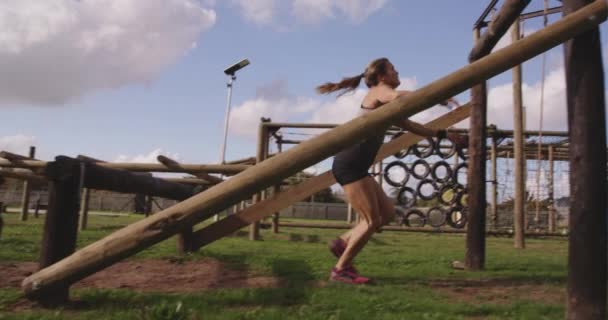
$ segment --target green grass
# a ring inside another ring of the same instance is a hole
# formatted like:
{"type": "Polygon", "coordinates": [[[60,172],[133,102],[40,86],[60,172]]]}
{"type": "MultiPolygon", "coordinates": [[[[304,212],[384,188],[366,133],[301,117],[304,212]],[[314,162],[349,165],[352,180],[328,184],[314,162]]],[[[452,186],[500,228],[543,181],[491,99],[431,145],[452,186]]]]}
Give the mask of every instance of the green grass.
{"type": "MultiPolygon", "coordinates": [[[[335,260],[326,249],[326,243],[342,231],[334,230],[284,228],[277,235],[262,230],[263,241],[251,242],[244,236],[228,237],[210,245],[191,255],[188,259],[215,258],[236,269],[247,269],[263,275],[281,277],[286,284],[279,288],[244,288],[211,290],[185,294],[145,293],[128,290],[71,289],[71,296],[82,303],[63,309],[22,309],[15,307],[23,302],[20,291],[14,288],[0,288],[0,319],[265,319],[550,319],[563,318],[565,293],[567,246],[566,239],[529,239],[525,250],[515,250],[511,238],[487,238],[486,269],[482,272],[468,272],[453,270],[450,266],[451,261],[464,259],[464,237],[460,235],[384,232],[375,236],[356,261],[362,273],[376,279],[377,285],[358,287],[324,282],[335,260]],[[538,298],[534,292],[543,292],[538,298]]],[[[43,218],[31,219],[25,223],[18,221],[17,214],[7,214],[0,245],[0,263],[16,261],[37,261],[43,218]]],[[[78,246],[82,247],[123,226],[138,220],[142,216],[132,215],[121,217],[90,216],[89,229],[79,234],[78,246]]],[[[131,259],[167,258],[176,256],[174,238],[141,252],[131,259]]]]}

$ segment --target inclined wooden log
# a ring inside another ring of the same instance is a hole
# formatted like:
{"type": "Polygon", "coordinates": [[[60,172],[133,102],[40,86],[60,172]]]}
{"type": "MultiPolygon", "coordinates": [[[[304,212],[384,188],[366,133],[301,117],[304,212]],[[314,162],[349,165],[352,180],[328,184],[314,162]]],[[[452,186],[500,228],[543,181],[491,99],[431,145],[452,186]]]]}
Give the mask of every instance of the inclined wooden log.
{"type": "MultiPolygon", "coordinates": [[[[566,91],[568,111],[568,126],[570,134],[570,191],[569,226],[570,232],[568,254],[567,308],[566,319],[604,320],[607,316],[607,257],[608,253],[607,240],[607,192],[608,188],[606,176],[607,169],[606,140],[605,88],[601,42],[599,28],[595,27],[565,43],[564,52],[566,75],[566,91]]],[[[563,5],[566,18],[572,15],[592,1],[588,0],[564,0],[563,5]]],[[[603,0],[592,3],[607,3],[603,0]]]]}
{"type": "Polygon", "coordinates": [[[368,136],[374,132],[383,131],[391,124],[424,110],[477,84],[541,53],[584,31],[591,29],[606,19],[608,5],[603,1],[598,1],[537,32],[514,44],[510,45],[416,91],[311,139],[240,173],[234,177],[172,207],[130,225],[80,250],[51,266],[37,272],[24,279],[22,287],[26,297],[45,296],[52,288],[68,285],[167,238],[172,236],[186,226],[195,224],[267,187],[280,182],[285,178],[321,161],[368,136]]]}
{"type": "MultiPolygon", "coordinates": [[[[157,162],[158,161],[169,168],[177,170],[181,170],[184,171],[182,164],[168,157],[161,155],[160,154],[157,158],[157,162]]],[[[215,184],[219,183],[223,181],[223,179],[213,176],[210,175],[203,172],[198,172],[200,173],[194,173],[194,175],[202,179],[207,181],[211,184],[215,184]]]]}
{"type": "Polygon", "coordinates": [[[530,0],[505,0],[500,10],[498,11],[489,25],[486,31],[478,40],[469,55],[469,62],[475,61],[489,54],[498,42],[507,31],[514,21],[518,18],[520,14],[530,2],[530,0]]]}

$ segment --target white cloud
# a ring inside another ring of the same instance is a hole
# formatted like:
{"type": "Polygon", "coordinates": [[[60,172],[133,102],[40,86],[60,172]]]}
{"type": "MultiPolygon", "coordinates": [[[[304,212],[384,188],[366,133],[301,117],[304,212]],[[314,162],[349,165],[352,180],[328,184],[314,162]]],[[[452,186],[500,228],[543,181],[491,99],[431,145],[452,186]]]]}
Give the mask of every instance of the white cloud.
{"type": "Polygon", "coordinates": [[[29,146],[35,146],[37,141],[36,137],[32,136],[28,136],[19,134],[20,135],[6,136],[0,137],[0,151],[6,151],[22,155],[29,155],[29,146]]]}
{"type": "Polygon", "coordinates": [[[315,24],[328,19],[333,19],[339,16],[344,16],[353,23],[360,23],[367,19],[370,15],[384,7],[388,0],[294,0],[292,4],[292,14],[300,21],[306,23],[315,24]]]}
{"type": "MultiPolygon", "coordinates": [[[[543,130],[567,130],[567,117],[564,70],[563,66],[548,73],[545,80],[544,97],[543,126],[543,130]]],[[[491,88],[488,95],[488,123],[492,123],[503,129],[513,129],[513,91],[512,84],[509,83],[491,88]]],[[[539,130],[540,114],[541,82],[539,81],[530,85],[526,83],[522,84],[523,99],[523,103],[526,109],[526,127],[530,130],[539,130]]]]}
{"type": "Polygon", "coordinates": [[[243,16],[246,20],[254,23],[260,25],[267,25],[271,24],[276,13],[277,5],[278,5],[277,0],[234,0],[240,9],[243,16]]]}
{"type": "Polygon", "coordinates": [[[0,2],[0,105],[30,104],[35,105],[52,105],[63,104],[94,90],[114,88],[134,83],[145,83],[151,81],[166,67],[177,60],[195,45],[202,32],[212,27],[216,19],[215,11],[203,8],[197,0],[95,0],[85,1],[63,0],[9,0],[0,2]]]}
{"type": "Polygon", "coordinates": [[[327,20],[334,19],[344,18],[352,23],[361,23],[371,15],[384,7],[389,0],[292,0],[288,1],[270,0],[232,0],[232,4],[236,5],[244,19],[255,24],[265,26],[270,25],[277,26],[294,18],[298,22],[306,24],[317,24],[327,20]]]}
{"type": "Polygon", "coordinates": [[[179,162],[180,158],[179,154],[175,153],[165,152],[160,148],[158,148],[146,154],[130,155],[121,155],[117,156],[114,162],[129,163],[158,163],[157,158],[160,154],[179,162]]]}

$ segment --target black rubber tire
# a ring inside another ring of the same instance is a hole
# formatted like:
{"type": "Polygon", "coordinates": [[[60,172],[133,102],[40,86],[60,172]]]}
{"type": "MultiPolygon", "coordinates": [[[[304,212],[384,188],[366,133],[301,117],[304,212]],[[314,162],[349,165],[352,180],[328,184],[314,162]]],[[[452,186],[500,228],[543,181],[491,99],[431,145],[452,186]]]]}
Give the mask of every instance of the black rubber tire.
{"type": "Polygon", "coordinates": [[[384,178],[386,182],[390,185],[394,187],[400,187],[406,184],[409,179],[410,175],[409,169],[407,167],[403,162],[399,161],[395,161],[390,163],[385,167],[384,172],[384,178]],[[394,167],[399,167],[403,169],[404,173],[404,178],[400,181],[394,181],[394,180],[390,178],[390,173],[389,175],[390,170],[394,167]]]}
{"type": "MultiPolygon", "coordinates": [[[[410,148],[409,147],[405,149],[403,149],[394,154],[394,158],[395,157],[399,159],[402,159],[407,156],[410,152],[410,148]]],[[[391,139],[391,141],[396,139],[405,133],[402,131],[399,132],[395,133],[391,139]]]]}
{"type": "Polygon", "coordinates": [[[427,178],[431,171],[430,165],[423,159],[417,159],[411,164],[410,169],[410,173],[413,177],[417,179],[422,180],[427,178]],[[422,165],[425,169],[425,170],[423,174],[418,174],[415,169],[417,169],[415,168],[422,165]]]}
{"type": "Polygon", "coordinates": [[[459,206],[467,208],[468,206],[467,200],[468,196],[468,192],[467,188],[462,188],[462,189],[458,194],[458,199],[456,204],[459,206]]]}
{"type": "Polygon", "coordinates": [[[466,162],[462,162],[464,163],[461,163],[453,169],[453,173],[452,180],[453,183],[461,186],[464,187],[464,184],[461,184],[459,180],[458,181],[459,172],[464,169],[468,170],[468,165],[466,162]]]}
{"type": "Polygon", "coordinates": [[[456,148],[456,152],[459,158],[465,161],[468,159],[468,148],[456,148]]]}
{"type": "Polygon", "coordinates": [[[399,192],[397,196],[397,202],[401,205],[406,208],[409,208],[415,206],[417,200],[416,193],[412,188],[406,187],[402,187],[399,192]],[[406,193],[408,193],[412,196],[409,197],[405,196],[406,193]]]}
{"type": "Polygon", "coordinates": [[[441,183],[448,183],[452,178],[453,174],[451,166],[446,162],[444,161],[439,161],[435,163],[434,163],[431,169],[431,175],[433,179],[434,180],[441,183]],[[446,171],[446,175],[442,178],[438,177],[437,172],[437,171],[439,167],[444,167],[446,171]]]}
{"type": "Polygon", "coordinates": [[[417,209],[411,209],[405,216],[404,221],[403,221],[405,226],[410,227],[418,227],[423,228],[426,224],[426,218],[423,212],[417,209]],[[417,218],[419,222],[419,225],[413,225],[411,224],[411,220],[415,219],[417,218]]]}
{"type": "Polygon", "coordinates": [[[416,191],[417,197],[423,200],[431,200],[437,196],[438,190],[437,184],[432,180],[430,179],[423,179],[425,180],[421,180],[417,187],[416,191]],[[429,195],[425,195],[421,193],[421,191],[422,187],[427,184],[431,184],[434,188],[434,189],[433,193],[429,195]]]}
{"type": "Polygon", "coordinates": [[[446,138],[441,138],[443,139],[438,139],[438,140],[435,147],[436,149],[436,154],[442,158],[442,159],[446,159],[450,158],[456,154],[456,147],[452,141],[446,138]],[[442,150],[440,146],[442,141],[446,141],[450,143],[450,148],[446,150],[442,150]]]}
{"type": "Polygon", "coordinates": [[[447,212],[446,217],[446,223],[453,228],[457,229],[461,229],[465,227],[467,222],[467,217],[468,211],[466,208],[457,206],[452,208],[447,212]]]}
{"type": "Polygon", "coordinates": [[[438,193],[438,199],[440,203],[447,206],[451,206],[457,203],[459,199],[459,191],[465,189],[461,186],[456,184],[448,183],[450,184],[446,184],[441,187],[438,193]],[[452,191],[452,197],[448,200],[444,199],[444,194],[448,192],[448,191],[452,191]]]}
{"type": "Polygon", "coordinates": [[[435,228],[438,228],[446,224],[446,216],[445,212],[440,206],[433,207],[428,210],[426,215],[426,219],[429,225],[435,228]]]}
{"type": "Polygon", "coordinates": [[[412,148],[413,154],[420,158],[426,158],[433,154],[435,150],[435,141],[431,138],[427,138],[424,140],[426,140],[429,146],[428,148],[421,150],[421,147],[417,144],[413,145],[412,148]]]}

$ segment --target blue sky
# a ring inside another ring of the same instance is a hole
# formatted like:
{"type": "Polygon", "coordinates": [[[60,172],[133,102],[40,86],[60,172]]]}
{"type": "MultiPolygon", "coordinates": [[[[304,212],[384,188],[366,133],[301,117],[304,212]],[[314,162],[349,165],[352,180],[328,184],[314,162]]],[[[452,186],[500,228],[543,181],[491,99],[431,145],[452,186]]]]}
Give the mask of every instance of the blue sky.
{"type": "MultiPolygon", "coordinates": [[[[342,122],[348,120],[355,111],[366,88],[339,100],[316,95],[313,88],[322,83],[361,73],[370,59],[385,56],[392,60],[403,78],[404,88],[416,89],[465,65],[472,45],[472,26],[489,1],[304,0],[47,0],[7,0],[0,4],[0,88],[0,111],[4,120],[0,130],[0,149],[25,154],[29,145],[37,146],[39,158],[49,160],[60,154],[72,156],[83,154],[110,161],[152,161],[159,152],[187,163],[217,163],[222,139],[227,89],[224,68],[246,56],[252,64],[240,71],[233,91],[231,124],[226,155],[227,160],[255,155],[256,126],[261,115],[277,121],[306,122],[342,122]]],[[[565,130],[566,118],[563,88],[563,59],[560,47],[547,53],[546,109],[544,129],[565,130]]],[[[490,80],[490,120],[503,128],[511,127],[510,72],[490,80]]],[[[541,65],[539,57],[524,65],[524,98],[529,109],[528,128],[537,128],[541,65]]],[[[525,21],[524,32],[529,33],[542,28],[542,18],[525,21]]],[[[416,119],[426,121],[446,111],[437,107],[416,119]]],[[[526,11],[542,9],[542,1],[534,0],[526,11]]],[[[466,92],[458,96],[461,103],[469,100],[466,92]]],[[[560,6],[560,1],[551,0],[550,6],[560,6]]]]}

